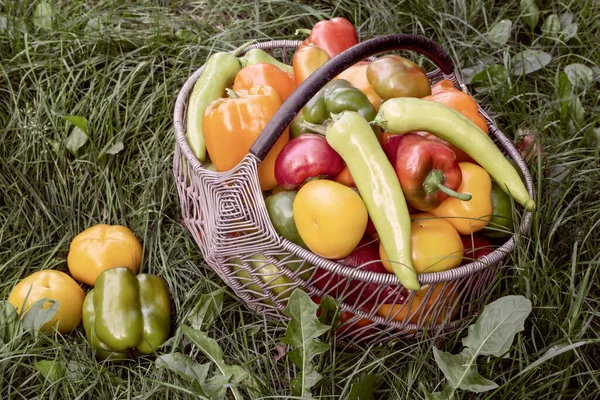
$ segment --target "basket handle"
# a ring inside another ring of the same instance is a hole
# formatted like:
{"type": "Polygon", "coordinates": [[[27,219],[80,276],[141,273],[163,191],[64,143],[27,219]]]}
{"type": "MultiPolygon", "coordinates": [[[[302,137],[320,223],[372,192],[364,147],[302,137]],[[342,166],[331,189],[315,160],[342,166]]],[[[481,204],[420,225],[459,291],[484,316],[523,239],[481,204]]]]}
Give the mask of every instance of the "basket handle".
{"type": "Polygon", "coordinates": [[[309,100],[326,84],[347,68],[364,59],[382,52],[396,50],[410,50],[424,55],[434,62],[444,75],[451,75],[454,71],[454,64],[452,60],[442,47],[433,41],[422,36],[405,34],[392,34],[374,38],[357,44],[334,57],[313,73],[297,87],[267,124],[250,149],[250,153],[262,161],[286,128],[309,100]]]}

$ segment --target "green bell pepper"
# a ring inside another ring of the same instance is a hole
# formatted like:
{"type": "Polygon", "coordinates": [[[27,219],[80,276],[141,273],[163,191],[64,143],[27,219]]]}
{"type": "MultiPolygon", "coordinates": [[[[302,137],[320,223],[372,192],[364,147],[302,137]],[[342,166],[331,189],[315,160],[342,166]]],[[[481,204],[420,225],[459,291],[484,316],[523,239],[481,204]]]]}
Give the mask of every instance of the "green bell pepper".
{"type": "Polygon", "coordinates": [[[146,354],[151,354],[170,336],[170,298],[166,283],[158,276],[147,274],[140,274],[136,276],[130,269],[123,267],[105,270],[98,278],[93,289],[88,293],[84,301],[82,317],[84,328],[88,341],[99,359],[119,360],[146,354]]]}
{"type": "Polygon", "coordinates": [[[491,198],[493,207],[492,216],[487,226],[482,231],[483,234],[491,238],[503,238],[510,237],[513,233],[514,229],[513,212],[510,196],[504,192],[496,182],[492,182],[491,198]]]}
{"type": "Polygon", "coordinates": [[[338,114],[344,111],[355,111],[368,121],[372,121],[375,117],[377,112],[365,94],[347,81],[342,79],[336,79],[329,83],[307,102],[303,109],[303,116],[306,122],[314,124],[322,124],[327,120],[331,118],[331,114],[338,114]]]}

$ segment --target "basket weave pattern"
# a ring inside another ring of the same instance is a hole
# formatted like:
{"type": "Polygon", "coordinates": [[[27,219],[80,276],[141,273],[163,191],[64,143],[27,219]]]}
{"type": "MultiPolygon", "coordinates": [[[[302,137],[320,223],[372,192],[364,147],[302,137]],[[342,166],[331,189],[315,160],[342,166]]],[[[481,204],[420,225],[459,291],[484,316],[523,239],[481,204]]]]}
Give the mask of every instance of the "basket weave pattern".
{"type": "MultiPolygon", "coordinates": [[[[481,308],[481,301],[496,278],[499,265],[514,248],[515,240],[528,232],[531,221],[531,213],[525,213],[521,218],[518,232],[492,253],[466,265],[447,271],[419,275],[418,280],[424,287],[421,291],[408,293],[399,285],[395,275],[378,273],[349,267],[316,255],[279,236],[270,221],[258,180],[257,167],[260,160],[250,153],[232,170],[220,173],[204,169],[189,147],[185,135],[187,101],[202,70],[200,69],[189,78],[180,91],[174,111],[176,142],[173,163],[173,170],[179,197],[183,222],[202,252],[205,262],[214,269],[227,285],[254,311],[277,318],[284,318],[281,313],[291,292],[298,286],[312,296],[333,295],[338,300],[342,311],[349,311],[356,315],[346,324],[355,324],[364,317],[374,323],[369,325],[361,324],[357,329],[347,329],[338,334],[337,339],[346,342],[363,341],[369,343],[376,343],[395,337],[412,335],[426,329],[451,329],[461,324],[481,308]],[[378,312],[378,305],[387,304],[401,304],[390,308],[387,313],[378,312]]],[[[480,108],[490,128],[490,136],[504,153],[517,162],[525,177],[528,191],[533,195],[532,181],[524,161],[512,144],[494,124],[490,117],[480,108]]],[[[288,40],[259,43],[245,49],[262,48],[287,63],[290,54],[301,42],[288,40]]],[[[432,83],[442,79],[450,79],[458,89],[466,90],[456,73],[444,74],[438,69],[428,74],[432,83]]]]}

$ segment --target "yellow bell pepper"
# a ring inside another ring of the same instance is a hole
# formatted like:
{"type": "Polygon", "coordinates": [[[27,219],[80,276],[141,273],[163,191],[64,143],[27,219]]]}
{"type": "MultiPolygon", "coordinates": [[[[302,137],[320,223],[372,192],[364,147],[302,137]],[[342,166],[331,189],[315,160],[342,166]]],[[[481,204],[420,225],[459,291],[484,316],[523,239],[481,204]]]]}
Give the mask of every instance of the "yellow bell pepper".
{"type": "MultiPolygon", "coordinates": [[[[454,227],[444,219],[436,217],[428,213],[418,213],[411,216],[411,255],[414,268],[417,273],[426,273],[442,271],[454,268],[460,265],[463,259],[464,251],[464,247],[460,236],[454,227]]],[[[387,260],[387,256],[381,244],[379,250],[384,267],[389,271],[393,272],[390,264],[387,260]]]]}
{"type": "Polygon", "coordinates": [[[492,182],[490,176],[486,170],[480,166],[472,163],[464,162],[458,164],[462,173],[462,181],[457,191],[460,193],[468,193],[472,195],[471,201],[464,201],[454,198],[449,198],[436,208],[430,211],[433,215],[444,219],[454,226],[458,233],[466,235],[476,232],[487,226],[491,218],[493,211],[493,207],[491,199],[492,182]]]}
{"type": "Polygon", "coordinates": [[[126,267],[138,274],[142,256],[142,246],[132,232],[124,226],[114,225],[98,224],[87,229],[80,233],[71,242],[67,259],[68,267],[71,274],[77,281],[93,286],[99,275],[105,270],[118,267],[126,267]]]}

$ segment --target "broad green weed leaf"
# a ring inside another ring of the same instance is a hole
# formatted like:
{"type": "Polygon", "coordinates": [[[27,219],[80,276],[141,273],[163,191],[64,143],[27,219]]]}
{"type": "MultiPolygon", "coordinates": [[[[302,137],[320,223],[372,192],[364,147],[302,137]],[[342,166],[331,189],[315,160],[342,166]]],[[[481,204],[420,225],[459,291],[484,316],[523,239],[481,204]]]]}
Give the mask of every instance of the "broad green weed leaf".
{"type": "Polygon", "coordinates": [[[4,33],[5,32],[8,30],[8,21],[6,16],[2,14],[0,14],[0,32],[4,33]]]}
{"type": "Polygon", "coordinates": [[[500,45],[505,45],[509,40],[512,27],[512,20],[502,20],[492,27],[486,36],[489,41],[495,44],[500,45]]]}
{"type": "Polygon", "coordinates": [[[211,338],[204,332],[193,329],[185,325],[180,325],[180,328],[183,332],[208,358],[215,364],[221,375],[227,377],[226,382],[229,384],[233,383],[234,385],[230,386],[235,398],[242,399],[235,385],[236,384],[241,382],[249,377],[248,372],[241,367],[236,365],[231,366],[226,364],[223,359],[223,351],[215,340],[211,338]]]}
{"type": "Polygon", "coordinates": [[[85,117],[77,116],[64,115],[63,118],[78,128],[84,133],[87,135],[88,133],[88,121],[85,117]]]}
{"type": "Polygon", "coordinates": [[[160,355],[155,362],[156,367],[168,369],[176,373],[185,380],[192,382],[193,388],[195,392],[203,396],[209,396],[203,389],[203,386],[209,373],[211,364],[209,363],[201,364],[197,363],[187,355],[176,352],[178,353],[160,355]]]}
{"type": "Polygon", "coordinates": [[[592,67],[593,75],[593,80],[596,82],[600,82],[600,67],[596,66],[594,66],[592,67]]]}
{"type": "Polygon", "coordinates": [[[477,74],[472,78],[471,83],[480,92],[486,92],[498,90],[506,86],[509,80],[508,71],[503,65],[490,65],[477,74]]]}
{"type": "Polygon", "coordinates": [[[120,142],[117,142],[112,146],[106,150],[106,153],[112,155],[118,154],[120,152],[124,149],[124,145],[123,142],[119,141],[120,142]]]}
{"type": "Polygon", "coordinates": [[[559,15],[561,37],[565,42],[576,36],[578,31],[578,24],[573,22],[574,15],[570,12],[566,12],[559,15]]]}
{"type": "Polygon", "coordinates": [[[316,316],[316,312],[318,307],[309,297],[305,292],[299,289],[294,289],[283,312],[286,316],[290,317],[285,337],[281,341],[295,348],[291,351],[287,355],[297,368],[297,374],[292,383],[292,395],[297,396],[310,398],[312,395],[310,391],[313,386],[321,379],[321,376],[315,369],[312,359],[316,356],[325,352],[329,349],[329,345],[316,340],[316,338],[329,330],[330,326],[321,323],[316,316]]]}
{"type": "Polygon", "coordinates": [[[224,289],[222,288],[210,293],[201,295],[198,301],[191,312],[187,315],[186,319],[193,329],[201,330],[212,324],[215,318],[219,316],[222,310],[224,293],[224,289]]]}
{"type": "Polygon", "coordinates": [[[331,326],[331,330],[334,331],[336,330],[340,323],[341,313],[336,303],[334,298],[332,296],[326,295],[320,302],[321,313],[318,318],[321,323],[327,325],[331,326]]]}
{"type": "Polygon", "coordinates": [[[514,60],[512,73],[516,75],[527,74],[534,72],[541,69],[545,66],[551,61],[552,57],[549,53],[537,50],[531,50],[527,49],[519,53],[514,56],[514,60]]]}
{"type": "Polygon", "coordinates": [[[588,67],[583,64],[577,63],[572,64],[568,65],[564,68],[564,71],[573,86],[578,87],[584,89],[588,87],[592,84],[594,76],[592,69],[588,67]]]}
{"type": "Polygon", "coordinates": [[[481,63],[468,67],[464,68],[461,71],[462,80],[466,85],[470,84],[474,76],[485,68],[485,64],[481,63]]]}
{"type": "Polygon", "coordinates": [[[69,152],[75,156],[78,154],[78,150],[86,144],[88,140],[88,136],[80,129],[78,127],[74,127],[71,133],[67,138],[65,142],[65,145],[69,152]]]}
{"type": "Polygon", "coordinates": [[[175,372],[183,378],[189,381],[197,380],[199,382],[203,382],[206,380],[210,367],[210,363],[201,364],[197,363],[190,357],[182,353],[177,352],[172,354],[165,354],[158,356],[155,362],[157,368],[164,368],[175,372]]]}
{"type": "Polygon", "coordinates": [[[486,379],[477,372],[476,364],[474,363],[476,356],[473,355],[469,349],[465,349],[460,353],[455,355],[441,351],[434,347],[433,350],[435,360],[438,366],[442,371],[452,388],[458,388],[474,392],[479,393],[494,389],[499,386],[492,381],[486,379]]]}
{"type": "Polygon", "coordinates": [[[51,300],[47,298],[42,298],[37,301],[27,310],[22,319],[22,323],[25,330],[30,330],[34,332],[38,332],[44,324],[52,319],[58,310],[59,301],[51,300]],[[43,308],[47,303],[51,303],[49,307],[43,308]]]}
{"type": "Polygon", "coordinates": [[[379,381],[379,376],[376,374],[368,374],[361,380],[352,384],[351,390],[349,396],[349,400],[376,400],[374,393],[375,388],[379,381]]]}
{"type": "Polygon", "coordinates": [[[522,296],[505,296],[486,306],[474,325],[469,326],[468,331],[468,336],[462,340],[464,346],[469,348],[473,351],[475,356],[480,355],[494,355],[498,357],[502,355],[508,351],[516,334],[524,329],[524,322],[532,309],[531,301],[522,296]]]}
{"type": "Polygon", "coordinates": [[[555,14],[551,14],[545,19],[543,24],[541,28],[542,32],[545,36],[553,38],[557,38],[560,30],[560,21],[559,17],[555,14]]]}
{"type": "Polygon", "coordinates": [[[570,100],[573,95],[573,89],[570,81],[567,76],[565,72],[560,72],[558,76],[558,91],[557,96],[560,109],[560,117],[564,124],[567,122],[569,115],[569,108],[570,100]]]}
{"type": "Polygon", "coordinates": [[[571,119],[576,125],[580,127],[584,124],[585,112],[579,96],[573,95],[570,100],[569,105],[569,114],[571,119]]]}
{"type": "MultiPolygon", "coordinates": [[[[457,388],[478,393],[487,391],[499,387],[496,383],[480,375],[477,370],[477,357],[481,355],[493,355],[498,357],[504,354],[509,350],[515,335],[524,329],[524,323],[532,308],[531,302],[523,296],[505,296],[487,305],[475,323],[468,328],[468,335],[462,341],[465,348],[458,354],[452,354],[433,348],[434,358],[438,366],[444,374],[448,383],[446,390],[449,398],[457,388]]],[[[430,395],[435,399],[438,394],[434,393],[430,395]]]]}
{"type": "Polygon", "coordinates": [[[46,1],[40,1],[36,6],[34,10],[33,21],[34,25],[41,28],[48,29],[52,29],[52,22],[54,15],[54,11],[52,5],[46,1]]]}
{"type": "Polygon", "coordinates": [[[536,0],[521,0],[520,6],[521,8],[521,15],[522,17],[532,30],[537,26],[539,19],[539,9],[535,1],[536,0]]]}
{"type": "Polygon", "coordinates": [[[64,368],[61,363],[55,360],[40,360],[42,361],[37,361],[33,364],[39,372],[44,376],[44,378],[52,382],[55,382],[65,376],[64,368]]]}

